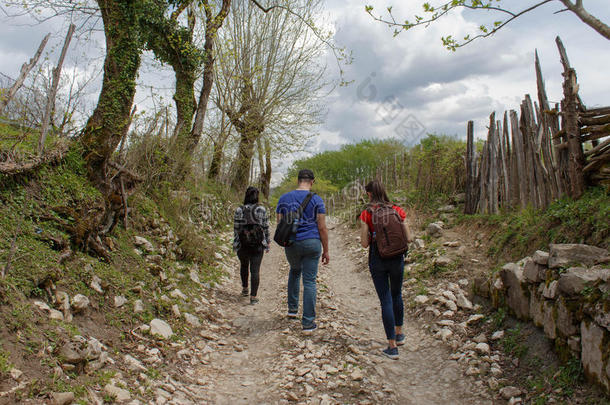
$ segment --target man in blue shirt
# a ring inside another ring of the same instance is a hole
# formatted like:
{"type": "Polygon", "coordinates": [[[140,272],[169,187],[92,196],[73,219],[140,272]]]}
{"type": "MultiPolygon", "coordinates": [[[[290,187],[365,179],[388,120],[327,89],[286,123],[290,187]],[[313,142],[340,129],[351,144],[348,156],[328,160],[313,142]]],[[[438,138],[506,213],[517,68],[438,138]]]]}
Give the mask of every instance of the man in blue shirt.
{"type": "MultiPolygon", "coordinates": [[[[315,310],[317,290],[317,275],[320,256],[324,265],[329,263],[328,232],[325,217],[326,212],[324,203],[321,197],[314,195],[304,210],[298,226],[295,242],[290,246],[285,248],[285,253],[290,266],[288,282],[288,317],[297,318],[299,301],[300,279],[303,278],[303,309],[302,324],[304,333],[308,334],[313,332],[317,327],[315,320],[315,310]]],[[[276,210],[279,222],[281,218],[289,212],[296,211],[310,192],[315,181],[314,173],[308,169],[299,171],[297,189],[280,196],[276,210]]]]}

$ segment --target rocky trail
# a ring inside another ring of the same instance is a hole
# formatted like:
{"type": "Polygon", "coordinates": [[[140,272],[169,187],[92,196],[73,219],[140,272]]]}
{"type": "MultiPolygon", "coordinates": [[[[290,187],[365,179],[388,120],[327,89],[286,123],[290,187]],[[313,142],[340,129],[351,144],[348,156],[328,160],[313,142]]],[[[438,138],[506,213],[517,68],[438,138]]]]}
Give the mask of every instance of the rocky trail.
{"type": "MultiPolygon", "coordinates": [[[[428,236],[416,240],[409,255],[403,290],[405,305],[405,345],[399,348],[400,358],[395,361],[382,357],[381,351],[386,345],[377,297],[368,270],[366,250],[359,247],[356,229],[329,217],[331,263],[320,267],[318,277],[317,330],[309,337],[302,333],[300,320],[289,320],[286,315],[286,288],[288,265],[282,249],[275,244],[263,260],[258,304],[250,305],[248,298],[240,296],[241,286],[237,260],[224,244],[214,255],[227,276],[216,286],[200,282],[195,269],[181,276],[182,286],[192,283],[199,287],[183,293],[171,282],[158,291],[158,300],[172,307],[170,324],[158,318],[130,330],[120,345],[97,329],[88,328],[88,333],[72,337],[52,353],[62,362],[52,370],[56,378],[70,379],[79,374],[96,378],[80,395],[79,403],[180,404],[248,404],[252,403],[347,404],[514,404],[528,402],[527,392],[517,379],[519,359],[504,352],[500,343],[506,331],[494,324],[482,306],[472,302],[472,279],[477,272],[489,269],[477,234],[438,223],[438,229],[427,229],[428,236]],[[425,277],[424,273],[440,268],[443,276],[425,277]],[[184,332],[175,334],[171,327],[179,327],[184,332]]],[[[34,384],[36,378],[17,370],[10,373],[15,383],[0,392],[0,405],[11,403],[34,384]]],[[[64,315],[74,311],[80,326],[87,321],[88,298],[76,295],[64,308],[64,315]],[[76,312],[82,298],[82,310],[76,312]]],[[[46,403],[63,405],[75,402],[74,392],[58,392],[50,394],[46,403]]],[[[52,318],[63,314],[43,302],[33,301],[33,305],[52,318]]],[[[128,308],[127,299],[115,295],[112,301],[116,308],[128,308]]],[[[91,288],[101,294],[102,290],[94,276],[91,288]]],[[[133,313],[141,311],[141,299],[133,302],[133,313]]],[[[232,236],[227,233],[220,238],[227,244],[232,236]]],[[[20,403],[41,403],[24,398],[20,403]]],[[[66,294],[60,302],[70,301],[66,294]]]]}
{"type": "MultiPolygon", "coordinates": [[[[492,404],[491,397],[484,383],[465,375],[465,366],[449,358],[452,350],[440,340],[434,338],[417,320],[405,318],[406,345],[401,348],[401,358],[394,362],[379,354],[386,345],[377,297],[368,273],[363,250],[356,247],[355,232],[342,225],[332,223],[330,234],[332,257],[329,266],[321,266],[319,272],[318,315],[319,329],[310,336],[302,335],[299,321],[286,319],[286,283],[288,268],[282,249],[275,246],[264,259],[261,274],[260,304],[250,305],[247,298],[238,297],[241,287],[237,272],[215,291],[217,304],[221,307],[229,327],[218,330],[202,328],[200,335],[205,339],[196,345],[201,348],[203,363],[193,367],[197,381],[203,388],[201,398],[207,402],[220,404],[297,402],[318,404],[347,403],[454,404],[463,403],[492,404]]],[[[170,403],[178,403],[171,392],[167,392],[170,403]]],[[[158,397],[164,397],[163,391],[157,391],[158,397]]]]}

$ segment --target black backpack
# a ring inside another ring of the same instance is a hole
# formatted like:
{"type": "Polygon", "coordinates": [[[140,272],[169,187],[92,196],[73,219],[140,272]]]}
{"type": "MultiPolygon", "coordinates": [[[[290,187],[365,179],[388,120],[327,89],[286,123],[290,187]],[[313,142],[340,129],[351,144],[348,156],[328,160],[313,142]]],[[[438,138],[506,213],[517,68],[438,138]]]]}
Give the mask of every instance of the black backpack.
{"type": "Polygon", "coordinates": [[[294,242],[298,228],[299,222],[303,214],[303,212],[315,194],[310,192],[296,211],[287,212],[282,218],[278,224],[274,236],[274,241],[283,247],[291,246],[294,242]]]}
{"type": "Polygon", "coordinates": [[[243,218],[243,224],[239,233],[239,240],[242,247],[252,249],[261,247],[264,240],[264,231],[262,226],[256,219],[254,213],[258,205],[252,206],[242,206],[243,218]]]}

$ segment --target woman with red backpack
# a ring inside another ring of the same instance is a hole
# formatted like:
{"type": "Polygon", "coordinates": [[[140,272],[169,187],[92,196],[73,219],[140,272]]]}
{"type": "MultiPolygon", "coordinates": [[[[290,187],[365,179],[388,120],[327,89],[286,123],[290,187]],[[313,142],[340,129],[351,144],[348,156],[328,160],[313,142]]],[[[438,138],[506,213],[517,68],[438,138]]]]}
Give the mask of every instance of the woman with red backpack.
{"type": "Polygon", "coordinates": [[[254,305],[258,302],[257,294],[260,278],[259,274],[264,252],[268,252],[270,247],[269,218],[266,208],[259,204],[259,190],[255,187],[250,186],[246,191],[244,200],[244,204],[236,209],[234,217],[234,236],[233,249],[235,250],[240,261],[240,273],[242,284],[242,296],[246,297],[250,296],[250,303],[254,305]],[[248,278],[250,278],[251,287],[248,291],[248,278]]]}
{"type": "Polygon", "coordinates": [[[369,267],[372,279],[381,304],[382,319],[389,346],[381,353],[391,359],[398,359],[398,345],[404,344],[405,336],[402,332],[404,313],[404,307],[402,297],[402,284],[404,272],[404,256],[413,237],[406,221],[406,212],[398,206],[391,203],[383,185],[378,181],[374,180],[366,185],[365,190],[370,201],[367,207],[360,215],[360,241],[363,248],[369,247],[369,267]]]}

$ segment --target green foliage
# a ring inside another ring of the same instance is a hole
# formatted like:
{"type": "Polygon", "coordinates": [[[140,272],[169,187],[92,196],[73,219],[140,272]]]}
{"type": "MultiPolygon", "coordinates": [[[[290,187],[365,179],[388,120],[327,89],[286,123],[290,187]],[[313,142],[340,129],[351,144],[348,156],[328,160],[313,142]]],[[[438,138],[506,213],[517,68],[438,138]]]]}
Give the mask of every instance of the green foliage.
{"type": "Polygon", "coordinates": [[[354,195],[349,188],[355,180],[368,181],[385,171],[387,166],[386,187],[392,200],[423,207],[432,206],[444,202],[449,196],[462,191],[465,183],[465,170],[462,159],[466,149],[464,142],[453,137],[430,134],[413,148],[408,148],[395,140],[366,140],[357,144],[345,145],[340,150],[323,152],[312,157],[296,161],[288,172],[282,183],[275,191],[276,196],[294,186],[297,172],[304,168],[312,169],[321,180],[327,183],[323,186],[331,193],[333,188],[346,191],[354,201],[363,196],[354,195]],[[397,179],[393,176],[395,170],[397,179]]]}
{"type": "MultiPolygon", "coordinates": [[[[571,357],[566,363],[558,367],[540,367],[541,359],[535,358],[529,362],[529,366],[537,371],[541,371],[528,381],[528,387],[534,399],[533,404],[546,404],[548,400],[548,393],[552,392],[565,398],[570,398],[573,394],[576,387],[585,382],[584,373],[581,361],[577,358],[571,357]]],[[[592,395],[589,403],[605,403],[603,402],[598,402],[599,398],[593,398],[597,395],[592,395]]]]}
{"type": "Polygon", "coordinates": [[[357,178],[363,179],[372,177],[381,162],[405,150],[404,146],[395,140],[366,140],[356,144],[343,145],[338,151],[329,151],[317,154],[311,157],[295,161],[288,172],[283,183],[293,183],[299,170],[306,168],[313,170],[316,176],[326,180],[331,184],[339,189],[344,187],[357,178]]]}
{"type": "Polygon", "coordinates": [[[444,135],[429,135],[421,140],[420,144],[409,151],[408,165],[404,171],[405,180],[410,187],[411,193],[404,196],[419,206],[434,205],[429,203],[439,203],[455,193],[460,192],[465,189],[465,170],[463,162],[466,147],[465,142],[456,138],[444,135]]]}
{"type": "MultiPolygon", "coordinates": [[[[0,123],[0,153],[8,157],[9,155],[13,161],[21,161],[37,155],[38,151],[38,144],[40,135],[39,130],[20,126],[18,122],[13,123],[0,123]]],[[[45,150],[52,150],[58,144],[59,140],[52,131],[48,135],[45,141],[45,150]]]]}
{"type": "MultiPolygon", "coordinates": [[[[298,184],[298,179],[296,174],[289,178],[285,178],[281,185],[274,189],[273,195],[271,196],[270,205],[275,206],[280,196],[285,193],[295,189],[298,184]]],[[[339,188],[331,183],[330,181],[320,177],[316,174],[316,179],[312,191],[322,196],[327,196],[335,193],[339,191],[339,188]]]]}
{"type": "Polygon", "coordinates": [[[491,315],[492,326],[493,325],[495,329],[499,329],[502,328],[506,319],[506,315],[507,315],[505,307],[501,307],[491,315]]]}
{"type": "Polygon", "coordinates": [[[8,373],[12,367],[12,365],[10,362],[8,353],[0,349],[0,376],[2,376],[8,373]]]}
{"type": "Polygon", "coordinates": [[[489,256],[499,261],[510,260],[530,254],[536,249],[547,249],[549,243],[584,243],[607,248],[610,244],[610,224],[607,219],[610,215],[610,196],[607,191],[602,188],[590,188],[578,201],[566,197],[554,202],[545,210],[537,210],[529,208],[520,211],[506,212],[494,215],[485,215],[481,214],[460,217],[459,222],[473,222],[488,226],[491,231],[491,245],[488,252],[489,256]]]}
{"type": "Polygon", "coordinates": [[[529,349],[525,341],[525,336],[523,336],[521,327],[522,326],[518,325],[511,329],[507,330],[505,337],[500,341],[505,351],[511,355],[521,358],[525,356],[529,349]]]}

